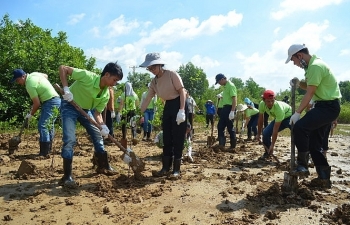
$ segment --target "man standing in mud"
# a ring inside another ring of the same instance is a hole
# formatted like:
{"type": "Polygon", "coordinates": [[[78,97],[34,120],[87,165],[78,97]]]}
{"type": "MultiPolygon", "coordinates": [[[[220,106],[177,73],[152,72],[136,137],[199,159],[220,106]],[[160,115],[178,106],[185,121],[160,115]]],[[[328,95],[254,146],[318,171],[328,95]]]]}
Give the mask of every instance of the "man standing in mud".
{"type": "Polygon", "coordinates": [[[261,134],[263,134],[263,144],[265,148],[265,153],[258,159],[264,160],[273,154],[274,146],[277,140],[278,132],[283,130],[286,128],[290,128],[289,122],[292,112],[291,106],[284,102],[275,100],[275,93],[271,90],[266,90],[263,94],[263,100],[259,104],[258,134],[256,136],[256,140],[260,142],[261,134]],[[274,118],[267,127],[263,128],[264,115],[265,113],[274,118]]]}
{"type": "MultiPolygon", "coordinates": [[[[308,166],[309,154],[310,154],[314,163],[318,177],[315,181],[323,187],[330,188],[331,186],[330,178],[331,168],[328,163],[327,159],[320,150],[321,149],[325,132],[330,123],[336,119],[340,112],[340,101],[341,95],[338,83],[328,65],[315,55],[310,55],[307,47],[303,44],[294,44],[289,47],[288,52],[288,56],[286,63],[293,61],[294,65],[302,68],[305,72],[306,92],[299,106],[293,115],[290,120],[290,124],[294,124],[293,132],[295,144],[298,150],[297,162],[298,164],[293,173],[299,176],[309,176],[308,166]],[[307,106],[312,98],[316,102],[313,109],[309,111],[300,119],[300,114],[307,106]]],[[[298,85],[299,81],[296,77],[289,83],[298,85]]]]}
{"type": "Polygon", "coordinates": [[[235,85],[230,81],[221,73],[216,75],[216,83],[214,84],[219,84],[224,87],[221,102],[222,100],[223,107],[219,115],[218,129],[218,133],[219,145],[217,149],[224,150],[226,141],[226,138],[224,132],[226,127],[229,132],[230,136],[230,149],[234,149],[236,146],[236,136],[233,124],[233,122],[235,115],[235,111],[237,103],[237,91],[235,85]]]}

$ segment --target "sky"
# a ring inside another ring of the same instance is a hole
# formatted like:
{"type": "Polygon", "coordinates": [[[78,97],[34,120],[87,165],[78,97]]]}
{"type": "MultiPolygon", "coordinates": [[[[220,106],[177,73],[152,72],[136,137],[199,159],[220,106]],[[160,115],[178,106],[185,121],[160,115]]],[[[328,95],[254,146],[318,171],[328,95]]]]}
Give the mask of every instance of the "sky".
{"type": "Polygon", "coordinates": [[[119,61],[124,73],[123,83],[129,72],[148,72],[143,68],[138,67],[144,60],[147,53],[158,52],[166,63],[165,68],[176,71],[180,66],[191,62],[205,72],[210,85],[215,85],[215,75],[222,73],[227,77],[240,78],[244,82],[251,77],[259,86],[279,92],[288,89],[290,80],[294,77],[304,78],[304,71],[291,63],[285,64],[288,49],[291,44],[305,44],[311,53],[321,58],[330,66],[338,81],[347,81],[350,77],[350,0],[247,0],[243,1],[233,0],[178,0],[174,1],[160,0],[70,0],[0,0],[0,15],[8,14],[13,22],[30,19],[34,24],[44,29],[50,29],[55,37],[60,30],[67,33],[69,45],[82,49],[87,57],[91,56],[97,58],[97,67],[102,68],[109,62],[119,61]]]}

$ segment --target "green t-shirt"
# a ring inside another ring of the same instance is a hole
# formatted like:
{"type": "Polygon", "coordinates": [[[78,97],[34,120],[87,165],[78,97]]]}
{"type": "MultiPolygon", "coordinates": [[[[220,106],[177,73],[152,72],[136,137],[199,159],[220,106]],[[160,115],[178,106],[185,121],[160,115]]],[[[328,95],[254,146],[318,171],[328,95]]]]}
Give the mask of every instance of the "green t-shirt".
{"type": "Polygon", "coordinates": [[[89,71],[80,69],[74,68],[73,72],[71,76],[75,81],[70,87],[70,90],[73,95],[75,101],[78,105],[84,109],[95,109],[101,113],[107,105],[110,96],[108,86],[101,90],[99,84],[100,86],[100,80],[101,76],[89,71]]]}
{"type": "MultiPolygon", "coordinates": [[[[156,96],[152,97],[152,98],[148,106],[147,105],[147,109],[154,109],[155,107],[155,103],[157,100],[157,96],[156,96]]],[[[147,96],[148,92],[149,91],[145,91],[145,93],[144,91],[141,98],[141,102],[144,101],[147,96]]]]}
{"type": "Polygon", "coordinates": [[[305,74],[307,85],[317,86],[317,88],[314,94],[313,99],[315,101],[324,101],[338,99],[342,97],[338,84],[332,72],[326,63],[324,63],[321,59],[314,55],[313,55],[310,61],[308,66],[305,70],[305,74]]]}
{"type": "Polygon", "coordinates": [[[25,84],[26,89],[31,99],[38,97],[41,103],[42,103],[54,97],[59,96],[57,92],[56,92],[54,88],[49,81],[45,76],[45,74],[37,72],[34,72],[30,74],[27,74],[27,76],[25,84]]]}
{"type": "Polygon", "coordinates": [[[255,108],[247,108],[245,111],[245,113],[246,117],[250,117],[259,113],[259,110],[254,107],[255,108]]]}
{"type": "Polygon", "coordinates": [[[232,82],[228,80],[224,86],[223,95],[223,96],[221,100],[223,105],[232,105],[232,97],[237,96],[237,91],[235,86],[232,82]]]}
{"type": "Polygon", "coordinates": [[[127,96],[126,97],[126,101],[125,98],[125,94],[123,94],[121,95],[122,99],[124,102],[123,108],[128,111],[133,110],[137,109],[136,108],[136,101],[139,101],[139,99],[136,93],[133,93],[133,95],[127,96]]]}
{"type": "Polygon", "coordinates": [[[270,110],[266,105],[264,101],[261,101],[259,104],[259,113],[263,114],[264,113],[266,112],[270,116],[274,118],[275,120],[275,122],[280,122],[289,117],[292,115],[292,110],[291,106],[284,102],[275,100],[274,103],[274,104],[270,110]]]}

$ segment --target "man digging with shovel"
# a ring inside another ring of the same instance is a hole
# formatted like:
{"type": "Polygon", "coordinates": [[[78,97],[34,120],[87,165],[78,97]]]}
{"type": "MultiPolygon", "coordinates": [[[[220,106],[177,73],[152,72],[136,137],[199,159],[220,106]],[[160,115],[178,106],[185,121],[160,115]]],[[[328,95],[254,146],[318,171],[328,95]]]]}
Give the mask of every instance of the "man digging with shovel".
{"type": "Polygon", "coordinates": [[[96,172],[111,175],[115,173],[109,164],[107,153],[104,148],[103,137],[108,137],[109,134],[109,130],[103,122],[103,118],[101,113],[105,108],[109,100],[109,87],[116,85],[117,82],[123,78],[123,73],[121,67],[116,63],[108,63],[105,67],[100,75],[84,70],[62,65],[59,68],[59,74],[63,87],[64,92],[61,106],[61,110],[63,137],[63,145],[61,155],[63,159],[63,163],[64,175],[61,180],[60,184],[67,186],[74,185],[75,183],[72,177],[72,169],[73,149],[76,142],[75,132],[77,120],[84,127],[90,136],[94,146],[94,155],[97,160],[98,167],[96,172]],[[100,130],[94,125],[71,104],[74,96],[74,102],[79,106],[92,118],[103,128],[100,130]],[[68,86],[68,76],[71,76],[75,81],[69,88],[68,86]]]}
{"type": "MultiPolygon", "coordinates": [[[[288,56],[286,63],[293,61],[294,65],[299,67],[305,71],[306,92],[298,108],[290,119],[290,124],[294,124],[293,132],[295,144],[298,150],[297,163],[296,169],[291,173],[297,176],[309,176],[308,166],[309,154],[310,154],[314,163],[318,177],[314,181],[315,184],[321,187],[331,188],[331,183],[330,179],[331,169],[325,157],[320,150],[322,146],[323,139],[327,128],[338,116],[340,112],[340,101],[341,95],[338,83],[328,65],[315,55],[310,55],[308,49],[305,45],[295,44],[288,49],[288,56]],[[314,108],[307,112],[300,120],[300,114],[307,106],[312,98],[316,102],[314,108]]],[[[298,86],[298,82],[294,82],[298,78],[294,78],[289,84],[298,86]]]]}

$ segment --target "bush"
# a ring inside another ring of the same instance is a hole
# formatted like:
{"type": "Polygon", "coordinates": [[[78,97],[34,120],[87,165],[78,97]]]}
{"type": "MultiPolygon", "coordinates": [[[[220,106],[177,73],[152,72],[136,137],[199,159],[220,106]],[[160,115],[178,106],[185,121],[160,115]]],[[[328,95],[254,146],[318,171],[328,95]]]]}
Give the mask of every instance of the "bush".
{"type": "Polygon", "coordinates": [[[345,102],[345,103],[341,105],[341,109],[338,119],[338,123],[347,124],[349,124],[350,122],[350,104],[349,102],[345,102]]]}

